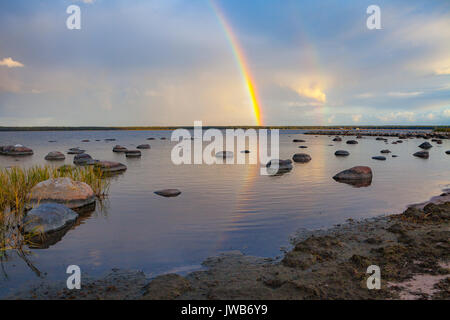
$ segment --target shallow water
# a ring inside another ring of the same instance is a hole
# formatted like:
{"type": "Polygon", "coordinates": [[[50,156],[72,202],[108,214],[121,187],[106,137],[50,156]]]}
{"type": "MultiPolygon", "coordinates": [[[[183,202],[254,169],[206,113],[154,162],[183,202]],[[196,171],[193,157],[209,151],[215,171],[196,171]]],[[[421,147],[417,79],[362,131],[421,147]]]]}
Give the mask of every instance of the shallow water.
{"type": "MultiPolygon", "coordinates": [[[[171,131],[72,131],[68,132],[0,132],[0,145],[21,144],[32,148],[36,153],[31,157],[15,158],[0,156],[0,167],[48,164],[43,158],[48,152],[56,150],[64,152],[69,148],[79,146],[96,159],[118,161],[128,165],[128,171],[114,178],[104,207],[97,206],[96,211],[79,221],[59,242],[47,249],[34,249],[28,258],[47,280],[65,280],[67,265],[77,264],[85,275],[98,276],[113,268],[141,269],[149,276],[167,272],[185,272],[198,268],[205,258],[225,250],[238,250],[250,255],[273,257],[281,255],[280,248],[289,244],[289,235],[301,228],[311,229],[328,227],[351,218],[356,219],[401,212],[407,204],[424,201],[437,194],[450,183],[450,156],[444,152],[450,149],[450,141],[445,139],[442,145],[433,144],[428,161],[413,157],[423,139],[408,139],[397,145],[387,144],[372,137],[361,138],[358,145],[347,145],[344,141],[355,138],[345,137],[343,142],[332,142],[330,137],[306,135],[301,131],[280,131],[280,159],[289,159],[295,153],[309,153],[313,160],[306,164],[295,164],[291,172],[281,176],[260,176],[259,165],[173,165],[170,159],[171,150],[176,143],[158,139],[163,136],[170,139],[171,131]],[[334,181],[331,177],[338,172],[356,165],[369,165],[375,174],[370,187],[357,188],[334,181]],[[113,153],[112,148],[116,143],[131,148],[143,143],[151,143],[152,150],[142,150],[142,159],[128,159],[122,154],[113,153]],[[154,190],[178,187],[183,193],[177,198],[165,198],[155,195],[154,190]],[[380,155],[380,150],[388,148],[399,158],[388,156],[386,161],[371,160],[371,156],[380,155]],[[333,154],[338,148],[351,152],[350,157],[338,158],[333,154]],[[293,138],[306,140],[306,143],[292,143],[293,138]],[[115,142],[105,142],[104,138],[117,138],[115,142]],[[308,149],[299,149],[298,145],[307,145],[308,149]],[[149,137],[156,137],[155,141],[145,141],[149,137]],[[91,139],[89,143],[81,143],[82,139],[91,139]]],[[[22,289],[39,279],[26,263],[14,254],[0,267],[0,297],[18,288],[22,289]]],[[[64,163],[71,164],[73,156],[68,155],[64,163]]]]}

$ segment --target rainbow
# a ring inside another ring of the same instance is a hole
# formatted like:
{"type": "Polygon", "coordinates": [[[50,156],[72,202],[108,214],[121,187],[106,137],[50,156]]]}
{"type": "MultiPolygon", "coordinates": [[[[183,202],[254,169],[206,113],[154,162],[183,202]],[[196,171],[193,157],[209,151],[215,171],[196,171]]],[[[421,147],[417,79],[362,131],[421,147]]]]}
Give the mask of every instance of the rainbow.
{"type": "Polygon", "coordinates": [[[227,22],[224,15],[216,4],[214,0],[210,0],[209,2],[219,20],[220,24],[224,30],[226,36],[231,45],[232,50],[234,55],[236,59],[247,89],[251,102],[253,110],[257,125],[260,126],[263,124],[260,105],[258,96],[254,80],[253,80],[247,63],[246,62],[244,53],[237,40],[230,25],[227,22]]]}

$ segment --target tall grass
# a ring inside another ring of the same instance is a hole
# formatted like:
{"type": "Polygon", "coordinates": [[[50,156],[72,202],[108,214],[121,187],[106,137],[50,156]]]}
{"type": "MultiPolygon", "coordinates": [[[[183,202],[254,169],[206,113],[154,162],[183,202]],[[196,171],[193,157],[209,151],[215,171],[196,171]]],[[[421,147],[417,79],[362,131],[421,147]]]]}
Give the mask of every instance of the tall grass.
{"type": "Polygon", "coordinates": [[[34,186],[41,182],[51,178],[68,177],[76,181],[84,182],[91,186],[95,194],[99,197],[104,196],[109,189],[110,183],[105,177],[101,170],[93,166],[80,167],[66,166],[59,168],[48,166],[36,166],[29,168],[14,167],[0,170],[0,212],[9,209],[18,213],[22,212],[24,206],[28,200],[29,193],[34,186]]]}
{"type": "Polygon", "coordinates": [[[58,168],[50,166],[36,166],[28,168],[12,167],[13,168],[0,169],[0,258],[7,250],[20,249],[28,240],[19,231],[19,226],[23,225],[22,222],[25,207],[29,199],[31,189],[40,182],[53,178],[68,177],[76,181],[80,181],[89,184],[98,198],[100,198],[106,195],[109,189],[110,183],[99,168],[92,166],[81,167],[65,166],[58,168]]]}

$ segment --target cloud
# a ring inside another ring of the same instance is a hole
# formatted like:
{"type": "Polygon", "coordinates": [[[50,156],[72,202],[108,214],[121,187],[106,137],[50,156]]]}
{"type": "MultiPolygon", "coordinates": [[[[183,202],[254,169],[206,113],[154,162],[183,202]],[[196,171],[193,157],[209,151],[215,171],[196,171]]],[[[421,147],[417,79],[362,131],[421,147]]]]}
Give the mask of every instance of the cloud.
{"type": "Polygon", "coordinates": [[[15,61],[10,57],[6,58],[2,59],[4,60],[0,60],[0,66],[5,66],[9,68],[23,67],[25,66],[21,63],[17,61],[15,61]]]}
{"type": "Polygon", "coordinates": [[[446,66],[448,67],[443,67],[436,70],[435,69],[435,74],[438,75],[450,75],[450,66],[446,66]]]}
{"type": "Polygon", "coordinates": [[[450,109],[447,109],[443,111],[443,116],[447,118],[450,118],[450,109]]]}
{"type": "Polygon", "coordinates": [[[326,95],[318,86],[314,85],[313,86],[301,87],[295,89],[296,92],[301,96],[315,100],[319,102],[324,103],[326,102],[326,95]]]}
{"type": "Polygon", "coordinates": [[[401,120],[405,120],[411,122],[415,121],[415,113],[413,112],[408,111],[405,111],[401,112],[392,112],[385,115],[379,116],[378,115],[378,119],[383,120],[381,121],[389,122],[401,120]]]}
{"type": "Polygon", "coordinates": [[[353,122],[360,122],[362,117],[362,115],[360,114],[354,114],[356,115],[352,115],[352,118],[353,122]]]}
{"type": "Polygon", "coordinates": [[[422,92],[417,91],[415,92],[389,92],[388,95],[392,97],[400,97],[398,98],[405,97],[412,97],[416,96],[421,95],[424,93],[422,92]]]}

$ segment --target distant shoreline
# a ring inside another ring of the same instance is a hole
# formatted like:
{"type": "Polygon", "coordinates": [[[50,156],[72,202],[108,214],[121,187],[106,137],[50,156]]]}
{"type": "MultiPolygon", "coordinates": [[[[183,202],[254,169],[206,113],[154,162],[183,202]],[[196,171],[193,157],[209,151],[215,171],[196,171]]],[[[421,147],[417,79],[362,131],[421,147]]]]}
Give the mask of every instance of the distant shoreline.
{"type": "MultiPolygon", "coordinates": [[[[195,128],[192,126],[126,126],[122,127],[84,126],[77,127],[47,126],[37,126],[35,127],[0,127],[0,132],[17,131],[146,131],[167,130],[186,129],[191,130],[195,128]]],[[[448,131],[450,130],[450,126],[408,126],[395,125],[391,126],[203,126],[203,129],[215,128],[220,129],[273,129],[296,130],[332,129],[354,129],[358,128],[362,130],[378,129],[391,130],[397,129],[410,130],[425,130],[448,131]]]]}

